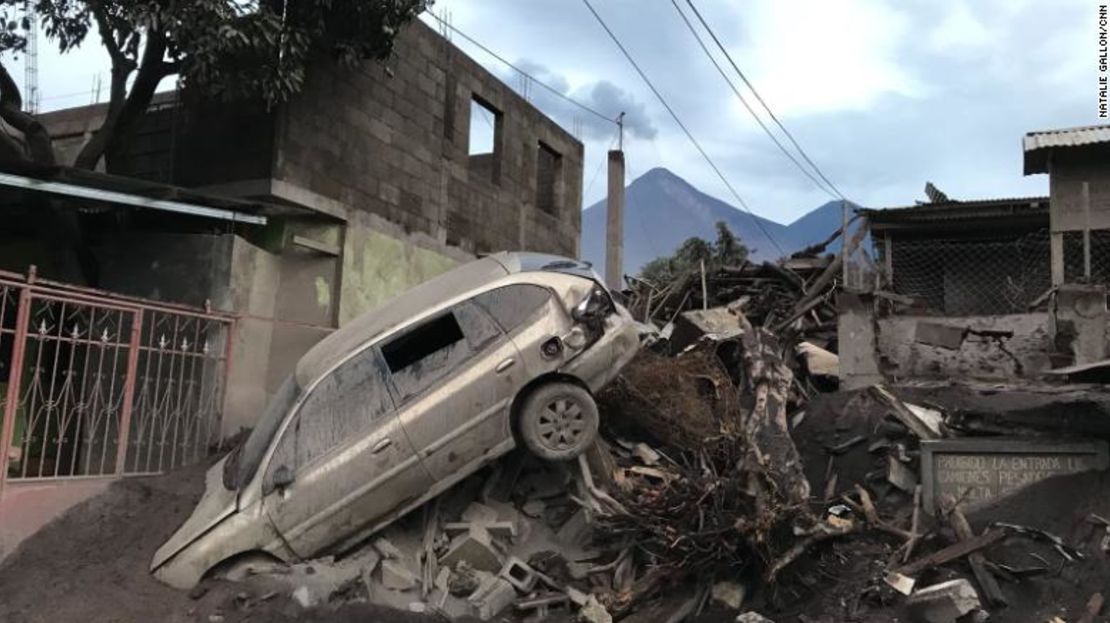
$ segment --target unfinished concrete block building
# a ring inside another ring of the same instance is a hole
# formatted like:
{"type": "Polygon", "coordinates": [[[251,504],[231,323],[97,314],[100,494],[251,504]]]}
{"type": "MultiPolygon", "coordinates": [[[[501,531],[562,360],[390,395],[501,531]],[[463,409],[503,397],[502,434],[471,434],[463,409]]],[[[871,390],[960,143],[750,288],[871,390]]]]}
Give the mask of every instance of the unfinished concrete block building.
{"type": "MultiPolygon", "coordinates": [[[[225,433],[247,425],[303,352],[326,333],[386,299],[476,254],[519,249],[577,256],[579,240],[583,144],[424,23],[416,21],[399,34],[391,59],[349,70],[324,60],[309,73],[303,93],[287,104],[269,109],[253,103],[226,105],[162,97],[147,115],[136,140],[108,158],[111,173],[178,185],[263,206],[269,224],[222,234],[130,232],[99,237],[104,287],[114,291],[198,305],[209,299],[218,309],[242,315],[236,352],[252,355],[233,369],[228,391],[239,394],[225,420],[225,433]],[[195,269],[212,283],[199,287],[165,279],[176,271],[195,269]]],[[[105,112],[96,106],[47,114],[47,123],[66,150],[77,150],[105,112]]]]}
{"type": "MultiPolygon", "coordinates": [[[[248,102],[224,105],[161,93],[147,111],[133,140],[108,155],[106,171],[95,173],[65,168],[0,172],[0,204],[7,210],[0,233],[0,468],[0,558],[26,533],[72,503],[103,488],[113,477],[170,470],[216,441],[252,425],[299,357],[326,334],[390,297],[479,254],[503,250],[525,250],[577,256],[579,242],[583,144],[426,25],[416,21],[399,33],[392,58],[349,70],[323,60],[309,73],[303,92],[287,104],[270,108],[248,102]],[[97,275],[76,287],[47,237],[46,204],[79,220],[97,275]],[[78,378],[80,383],[50,383],[53,378],[78,378]]],[[[106,106],[97,104],[42,116],[65,163],[102,123],[106,106]]]]}

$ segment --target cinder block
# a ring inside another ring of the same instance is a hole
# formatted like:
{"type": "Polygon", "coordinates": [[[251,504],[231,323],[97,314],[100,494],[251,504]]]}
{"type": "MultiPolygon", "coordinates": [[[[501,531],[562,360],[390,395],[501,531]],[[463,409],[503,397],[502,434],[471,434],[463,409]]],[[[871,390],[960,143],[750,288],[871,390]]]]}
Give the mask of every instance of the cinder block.
{"type": "Polygon", "coordinates": [[[523,593],[527,593],[531,591],[535,585],[538,578],[534,570],[524,562],[515,557],[509,557],[506,561],[499,574],[500,577],[506,580],[523,593]]]}
{"type": "Polygon", "coordinates": [[[453,568],[459,561],[464,561],[475,569],[495,573],[499,572],[503,564],[502,557],[493,544],[492,538],[488,532],[483,529],[472,526],[470,530],[457,536],[451,541],[447,553],[439,560],[439,564],[453,568]]]}

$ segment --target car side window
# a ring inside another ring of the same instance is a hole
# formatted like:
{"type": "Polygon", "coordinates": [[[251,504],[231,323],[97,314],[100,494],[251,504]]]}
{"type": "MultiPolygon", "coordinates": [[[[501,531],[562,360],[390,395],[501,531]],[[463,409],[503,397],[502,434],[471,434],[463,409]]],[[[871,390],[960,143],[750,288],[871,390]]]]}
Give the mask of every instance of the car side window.
{"type": "Polygon", "coordinates": [[[552,296],[549,290],[540,286],[529,284],[514,284],[492,290],[476,296],[473,300],[483,307],[494,319],[504,332],[508,333],[532,319],[546,304],[552,296]]]}
{"type": "Polygon", "coordinates": [[[412,328],[383,345],[382,353],[402,400],[419,393],[465,361],[474,352],[466,338],[456,315],[452,310],[412,328]]]}
{"type": "Polygon", "coordinates": [[[385,368],[374,348],[367,348],[342,364],[318,382],[305,399],[287,428],[268,471],[272,472],[280,464],[297,471],[366,430],[392,410],[393,404],[388,391],[385,368]]]}

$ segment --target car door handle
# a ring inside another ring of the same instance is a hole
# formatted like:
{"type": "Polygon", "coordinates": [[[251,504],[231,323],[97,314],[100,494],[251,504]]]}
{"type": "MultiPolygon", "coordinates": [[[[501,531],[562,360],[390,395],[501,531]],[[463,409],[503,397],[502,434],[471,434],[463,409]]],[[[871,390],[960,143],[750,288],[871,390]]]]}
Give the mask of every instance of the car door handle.
{"type": "Polygon", "coordinates": [[[384,438],[377,442],[372,449],[372,454],[378,454],[382,452],[391,447],[393,442],[390,438],[384,438]]]}
{"type": "Polygon", "coordinates": [[[503,361],[496,366],[495,371],[497,373],[501,373],[507,370],[513,366],[516,360],[509,358],[503,361]]]}

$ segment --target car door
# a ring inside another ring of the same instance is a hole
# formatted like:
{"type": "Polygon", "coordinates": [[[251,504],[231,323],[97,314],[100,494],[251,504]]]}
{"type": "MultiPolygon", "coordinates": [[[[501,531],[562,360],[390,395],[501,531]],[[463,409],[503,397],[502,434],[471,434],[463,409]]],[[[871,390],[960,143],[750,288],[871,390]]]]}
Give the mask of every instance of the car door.
{"type": "Polygon", "coordinates": [[[514,345],[481,308],[467,301],[425,321],[382,345],[382,351],[394,385],[400,420],[422,462],[435,480],[457,480],[471,471],[480,463],[511,449],[513,444],[508,414],[512,399],[528,378],[514,345]]]}
{"type": "Polygon", "coordinates": [[[519,350],[523,366],[532,378],[556,369],[564,362],[561,353],[544,353],[543,345],[554,338],[566,335],[573,326],[573,322],[562,305],[550,290],[539,285],[528,283],[517,283],[494,289],[477,296],[474,300],[490,314],[519,350]]]}
{"type": "Polygon", "coordinates": [[[263,478],[264,509],[271,522],[297,556],[306,557],[347,540],[415,500],[432,484],[402,429],[389,390],[386,369],[376,348],[366,348],[341,364],[310,389],[284,431],[263,478]],[[281,486],[291,475],[293,481],[281,486]]]}

